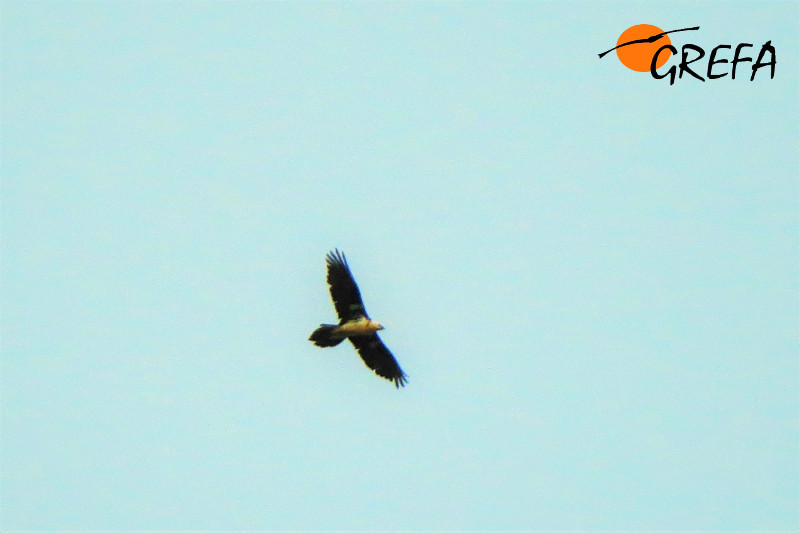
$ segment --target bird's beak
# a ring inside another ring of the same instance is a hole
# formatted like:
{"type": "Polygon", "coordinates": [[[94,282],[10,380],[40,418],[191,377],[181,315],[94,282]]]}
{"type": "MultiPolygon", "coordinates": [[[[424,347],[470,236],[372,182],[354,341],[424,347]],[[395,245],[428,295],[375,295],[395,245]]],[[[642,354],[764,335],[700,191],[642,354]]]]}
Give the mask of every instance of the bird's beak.
{"type": "Polygon", "coordinates": [[[375,323],[375,325],[377,329],[378,330],[382,330],[385,328],[379,323],[375,323]]]}

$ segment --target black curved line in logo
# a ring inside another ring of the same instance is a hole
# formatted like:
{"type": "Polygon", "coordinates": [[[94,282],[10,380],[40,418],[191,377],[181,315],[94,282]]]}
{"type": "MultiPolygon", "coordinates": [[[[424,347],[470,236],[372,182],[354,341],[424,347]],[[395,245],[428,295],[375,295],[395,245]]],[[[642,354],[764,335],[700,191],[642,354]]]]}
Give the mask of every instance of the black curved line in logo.
{"type": "Polygon", "coordinates": [[[665,35],[672,33],[684,31],[699,30],[700,26],[686,28],[673,30],[660,33],[644,39],[639,39],[630,41],[619,45],[611,49],[599,54],[599,58],[601,58],[610,52],[622,47],[634,44],[651,43],[655,42],[665,35]]]}

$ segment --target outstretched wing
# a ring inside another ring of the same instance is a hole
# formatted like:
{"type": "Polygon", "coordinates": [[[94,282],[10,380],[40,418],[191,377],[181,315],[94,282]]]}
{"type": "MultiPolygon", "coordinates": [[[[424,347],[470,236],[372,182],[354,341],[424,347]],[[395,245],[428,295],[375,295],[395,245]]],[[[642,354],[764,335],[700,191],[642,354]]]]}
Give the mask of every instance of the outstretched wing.
{"type": "Polygon", "coordinates": [[[344,322],[362,315],[367,316],[358,287],[351,273],[344,254],[337,250],[329,252],[326,259],[327,263],[327,281],[330,287],[330,293],[339,319],[344,322]]]}
{"type": "Polygon", "coordinates": [[[408,379],[391,353],[378,336],[376,333],[369,336],[357,336],[349,337],[349,339],[355,347],[365,364],[378,375],[384,378],[394,382],[396,387],[404,386],[408,379]]]}

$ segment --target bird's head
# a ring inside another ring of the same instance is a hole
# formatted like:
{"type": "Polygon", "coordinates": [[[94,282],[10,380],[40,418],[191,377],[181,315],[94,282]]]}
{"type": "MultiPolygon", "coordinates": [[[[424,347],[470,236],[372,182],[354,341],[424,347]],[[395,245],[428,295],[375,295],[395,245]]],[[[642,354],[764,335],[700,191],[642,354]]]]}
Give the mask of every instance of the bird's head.
{"type": "Polygon", "coordinates": [[[384,328],[381,324],[376,321],[371,320],[369,323],[369,328],[375,331],[383,330],[384,328]]]}

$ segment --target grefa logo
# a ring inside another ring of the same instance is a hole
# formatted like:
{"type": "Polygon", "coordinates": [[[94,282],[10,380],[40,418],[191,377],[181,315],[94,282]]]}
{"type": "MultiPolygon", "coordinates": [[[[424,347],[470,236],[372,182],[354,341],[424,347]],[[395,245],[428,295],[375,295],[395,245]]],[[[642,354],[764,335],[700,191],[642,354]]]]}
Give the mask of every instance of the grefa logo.
{"type": "Polygon", "coordinates": [[[770,79],[774,78],[776,65],[776,52],[769,39],[762,46],[754,62],[752,55],[753,43],[739,43],[734,47],[730,44],[720,44],[713,48],[708,56],[702,47],[689,43],[683,44],[680,53],[672,44],[669,34],[699,30],[699,26],[667,31],[649,24],[639,24],[629,28],[620,35],[614,48],[598,54],[601,59],[614,50],[622,64],[632,70],[639,72],[649,72],[654,79],[669,78],[670,85],[674,84],[676,77],[680,79],[692,77],[702,82],[724,78],[730,74],[732,81],[736,79],[737,69],[747,68],[741,63],[751,63],[749,80],[753,81],[762,68],[769,67],[770,79]],[[674,64],[664,71],[659,71],[673,55],[679,57],[681,62],[674,64]]]}

